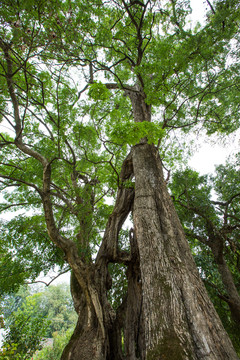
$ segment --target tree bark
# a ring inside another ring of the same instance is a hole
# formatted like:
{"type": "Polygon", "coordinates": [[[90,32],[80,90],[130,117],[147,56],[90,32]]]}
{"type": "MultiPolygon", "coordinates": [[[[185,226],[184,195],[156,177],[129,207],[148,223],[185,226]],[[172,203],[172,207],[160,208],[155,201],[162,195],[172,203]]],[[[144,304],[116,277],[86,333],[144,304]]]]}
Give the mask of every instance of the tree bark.
{"type": "Polygon", "coordinates": [[[231,312],[232,318],[240,329],[240,297],[234,282],[232,274],[224,257],[224,252],[223,254],[224,249],[223,244],[224,239],[220,238],[220,236],[213,236],[208,238],[210,239],[209,246],[213,253],[214,259],[218,267],[219,272],[225,289],[227,294],[227,296],[225,299],[227,302],[231,312]]]}
{"type": "Polygon", "coordinates": [[[155,148],[148,144],[140,144],[133,149],[133,168],[135,179],[135,194],[133,214],[135,234],[138,244],[142,282],[144,327],[145,331],[146,359],[167,359],[171,360],[178,359],[225,359],[238,359],[234,349],[208,296],[205,288],[200,278],[182,228],[167,190],[163,177],[160,158],[155,148]]]}
{"type": "Polygon", "coordinates": [[[95,263],[89,268],[88,281],[90,302],[89,306],[86,294],[81,287],[75,278],[72,285],[72,292],[79,318],[75,331],[62,356],[61,360],[138,360],[176,360],[237,360],[238,358],[233,347],[209,298],[199,275],[182,228],[167,190],[162,171],[161,160],[155,147],[146,143],[135,146],[123,164],[122,179],[135,178],[135,190],[122,187],[119,191],[114,210],[109,219],[102,245],[95,263]],[[128,292],[119,309],[114,312],[107,300],[107,292],[111,284],[107,267],[109,262],[118,262],[127,265],[128,292]],[[132,209],[134,227],[131,231],[130,241],[131,249],[130,253],[122,252],[118,245],[118,234],[127,215],[132,209]],[[94,304],[94,294],[98,305],[94,304]]]}
{"type": "MultiPolygon", "coordinates": [[[[102,243],[96,259],[95,264],[86,265],[86,269],[85,274],[80,273],[77,266],[72,267],[73,271],[71,285],[71,290],[75,308],[79,316],[75,330],[69,342],[65,348],[62,355],[61,360],[76,360],[81,359],[88,360],[109,360],[114,359],[119,360],[128,359],[123,355],[122,346],[122,332],[124,331],[126,314],[129,307],[128,295],[121,308],[116,312],[111,307],[107,297],[107,292],[111,286],[111,278],[108,269],[108,262],[119,262],[127,264],[131,262],[133,255],[120,250],[118,246],[118,235],[124,222],[132,208],[134,193],[133,189],[120,186],[117,197],[115,207],[108,221],[102,243]],[[84,282],[80,279],[84,275],[84,282]]],[[[122,183],[127,180],[132,176],[132,164],[127,157],[123,164],[120,179],[122,183]]],[[[134,294],[134,281],[130,280],[128,288],[131,294],[134,294]]],[[[136,278],[132,271],[129,277],[136,278]]]]}

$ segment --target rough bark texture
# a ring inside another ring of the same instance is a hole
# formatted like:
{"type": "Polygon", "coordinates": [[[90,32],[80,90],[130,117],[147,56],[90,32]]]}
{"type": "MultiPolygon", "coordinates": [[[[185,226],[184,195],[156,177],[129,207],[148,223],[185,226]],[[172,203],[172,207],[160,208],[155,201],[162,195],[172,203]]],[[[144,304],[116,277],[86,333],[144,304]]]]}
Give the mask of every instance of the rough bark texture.
{"type": "Polygon", "coordinates": [[[151,120],[151,105],[147,105],[145,101],[146,96],[145,95],[143,91],[141,91],[137,86],[135,91],[125,91],[125,92],[129,97],[132,103],[133,115],[136,122],[148,121],[149,123],[151,120]]]}
{"type": "Polygon", "coordinates": [[[135,176],[135,190],[122,187],[119,191],[114,210],[109,219],[102,245],[95,263],[87,268],[87,290],[81,286],[78,276],[73,275],[71,287],[76,310],[80,316],[74,333],[62,356],[61,360],[135,360],[139,359],[144,360],[237,360],[238,358],[201,281],[182,228],[167,190],[163,177],[160,158],[155,147],[145,143],[134,147],[124,163],[121,176],[122,182],[135,176]],[[111,281],[107,266],[109,262],[124,263],[128,268],[127,272],[128,288],[127,294],[120,307],[114,312],[107,300],[107,292],[111,285],[111,281]],[[134,228],[130,233],[131,252],[129,253],[120,250],[118,246],[118,233],[128,214],[133,209],[134,228]]]}
{"type": "Polygon", "coordinates": [[[234,282],[232,274],[224,257],[223,250],[223,239],[219,238],[218,236],[214,236],[210,241],[209,245],[212,250],[215,261],[218,267],[219,272],[224,286],[226,291],[227,295],[224,299],[228,304],[231,312],[232,317],[236,324],[240,327],[240,297],[234,282]]]}
{"type": "Polygon", "coordinates": [[[201,281],[180,223],[169,195],[163,178],[160,159],[155,148],[147,144],[140,144],[133,149],[133,167],[135,178],[135,195],[133,215],[134,219],[135,235],[137,239],[140,257],[140,265],[142,280],[143,302],[143,310],[145,323],[146,359],[199,359],[238,359],[230,341],[224,330],[220,321],[201,281]]]}
{"type": "MultiPolygon", "coordinates": [[[[132,248],[131,253],[120,251],[118,247],[118,234],[124,222],[132,208],[134,196],[134,189],[121,186],[119,189],[115,207],[108,221],[100,250],[94,264],[86,266],[85,277],[84,284],[81,280],[81,274],[77,267],[72,267],[73,271],[71,286],[72,295],[76,311],[79,315],[77,326],[69,343],[64,350],[61,360],[94,359],[98,360],[123,359],[134,359],[131,357],[123,357],[122,344],[122,336],[123,332],[127,332],[128,343],[125,349],[132,348],[132,336],[134,340],[135,347],[135,335],[130,334],[130,332],[127,328],[132,321],[136,322],[136,318],[139,314],[130,317],[129,314],[132,307],[133,300],[128,300],[131,297],[136,300],[140,293],[136,286],[138,266],[136,251],[132,241],[132,248]],[[107,299],[107,292],[111,286],[111,279],[108,269],[108,262],[118,262],[126,264],[131,264],[131,257],[133,260],[133,267],[128,276],[129,280],[128,287],[128,294],[122,305],[117,312],[113,311],[107,299]]],[[[120,178],[122,183],[127,180],[132,176],[132,165],[131,160],[127,157],[123,164],[122,170],[120,178]]],[[[133,333],[136,332],[136,326],[134,326],[133,333]]]]}

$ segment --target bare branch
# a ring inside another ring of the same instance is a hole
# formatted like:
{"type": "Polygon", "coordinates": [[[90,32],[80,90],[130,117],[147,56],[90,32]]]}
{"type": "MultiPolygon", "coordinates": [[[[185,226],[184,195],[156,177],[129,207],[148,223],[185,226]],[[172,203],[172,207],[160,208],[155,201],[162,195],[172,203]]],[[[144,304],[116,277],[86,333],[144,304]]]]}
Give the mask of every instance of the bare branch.
{"type": "Polygon", "coordinates": [[[15,126],[14,126],[16,134],[15,143],[18,148],[23,152],[33,157],[42,163],[42,165],[46,165],[47,161],[41,154],[31,149],[22,142],[22,125],[20,117],[18,100],[14,89],[13,74],[12,65],[12,61],[11,57],[9,53],[9,49],[10,49],[9,45],[5,43],[0,39],[0,46],[3,50],[4,51],[4,55],[7,65],[7,73],[6,78],[8,89],[11,99],[14,111],[15,126]]]}
{"type": "MultiPolygon", "coordinates": [[[[1,204],[0,206],[0,211],[4,211],[9,209],[13,207],[15,207],[29,205],[27,202],[23,202],[21,203],[17,203],[4,206],[1,208],[1,204]]],[[[5,204],[2,204],[2,206],[3,205],[5,204]]]]}
{"type": "Polygon", "coordinates": [[[210,8],[213,14],[215,14],[216,13],[212,5],[209,0],[206,0],[206,1],[210,8]]]}
{"type": "Polygon", "coordinates": [[[53,278],[48,282],[46,282],[42,280],[38,280],[31,282],[27,282],[24,284],[32,285],[30,284],[42,283],[47,286],[48,286],[53,282],[59,277],[64,274],[70,271],[71,270],[69,266],[66,270],[61,272],[53,278]]]}

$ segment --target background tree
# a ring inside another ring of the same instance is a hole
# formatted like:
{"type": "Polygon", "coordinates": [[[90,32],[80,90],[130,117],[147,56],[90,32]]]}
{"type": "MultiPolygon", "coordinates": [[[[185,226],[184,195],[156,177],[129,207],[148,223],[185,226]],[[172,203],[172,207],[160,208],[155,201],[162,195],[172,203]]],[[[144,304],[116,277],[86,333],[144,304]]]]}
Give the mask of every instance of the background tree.
{"type": "MultiPolygon", "coordinates": [[[[62,355],[62,359],[153,359],[159,357],[170,359],[238,359],[236,354],[219,320],[203,286],[166,187],[161,169],[169,134],[179,128],[187,132],[204,127],[209,134],[216,132],[230,133],[239,127],[239,90],[238,34],[239,11],[238,1],[217,2],[211,6],[206,25],[192,29],[185,22],[191,10],[187,1],[125,1],[103,2],[98,0],[76,1],[70,3],[37,1],[32,7],[32,2],[3,2],[1,9],[1,30],[0,47],[2,55],[0,79],[2,92],[1,115],[9,131],[1,134],[1,184],[4,195],[2,210],[23,209],[32,211],[12,220],[18,227],[16,237],[7,236],[8,243],[2,245],[4,255],[1,265],[4,269],[7,259],[12,258],[11,267],[24,266],[28,271],[19,280],[32,276],[56,263],[64,268],[64,260],[72,270],[71,290],[78,321],[74,334],[62,355]],[[108,267],[117,263],[126,266],[127,291],[122,296],[121,304],[115,309],[110,305],[108,293],[112,286],[111,276],[108,267]],[[131,213],[133,221],[127,242],[123,247],[118,237],[125,220],[131,213]],[[19,262],[16,249],[24,250],[23,245],[29,244],[26,255],[19,262]],[[44,254],[36,267],[38,251],[44,254]],[[114,199],[115,207],[108,205],[109,197],[114,199]],[[35,236],[40,226],[43,236],[35,236]],[[47,236],[41,225],[46,224],[47,236]]],[[[17,285],[18,277],[13,276],[11,284],[5,283],[5,289],[17,285]]],[[[8,222],[3,222],[2,231],[8,235],[8,222]]]]}
{"type": "Polygon", "coordinates": [[[70,339],[72,334],[72,329],[69,329],[65,332],[63,332],[55,333],[53,337],[53,345],[51,346],[44,346],[44,348],[39,351],[34,355],[33,360],[60,360],[61,356],[62,353],[64,348],[70,339]]]}
{"type": "Polygon", "coordinates": [[[59,285],[52,285],[48,288],[43,291],[41,295],[41,306],[42,310],[46,313],[47,318],[50,322],[46,336],[47,337],[53,337],[54,332],[65,332],[69,329],[73,329],[74,326],[77,320],[77,317],[73,307],[73,304],[68,284],[61,284],[59,285]]]}
{"type": "Polygon", "coordinates": [[[7,359],[19,359],[23,360],[28,359],[32,356],[37,349],[41,348],[41,343],[43,338],[46,334],[48,323],[46,317],[39,309],[39,294],[35,294],[29,297],[23,290],[20,293],[13,297],[6,299],[3,309],[5,324],[5,330],[6,332],[4,336],[3,347],[5,350],[1,356],[5,358],[4,354],[8,355],[7,359]]]}
{"type": "MultiPolygon", "coordinates": [[[[66,284],[54,286],[51,286],[43,291],[38,291],[31,295],[30,287],[21,287],[17,293],[5,296],[2,302],[2,306],[5,324],[5,332],[3,346],[5,348],[9,347],[14,350],[11,358],[28,359],[39,349],[41,349],[45,338],[56,338],[58,333],[63,337],[68,330],[68,338],[70,337],[76,322],[77,317],[73,307],[71,296],[66,284]]],[[[62,346],[67,343],[56,339],[56,343],[60,342],[62,346]]]]}

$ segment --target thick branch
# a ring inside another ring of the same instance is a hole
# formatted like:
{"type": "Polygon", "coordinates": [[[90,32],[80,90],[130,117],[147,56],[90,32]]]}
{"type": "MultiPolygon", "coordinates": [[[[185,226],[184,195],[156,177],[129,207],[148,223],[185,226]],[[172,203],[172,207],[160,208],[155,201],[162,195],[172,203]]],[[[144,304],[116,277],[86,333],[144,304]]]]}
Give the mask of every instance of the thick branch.
{"type": "MultiPolygon", "coordinates": [[[[101,260],[101,258],[107,258],[107,261],[111,261],[116,262],[118,258],[118,255],[126,261],[128,261],[128,257],[124,254],[119,252],[118,245],[118,235],[120,230],[130,211],[131,211],[134,197],[134,188],[125,188],[123,184],[118,191],[117,197],[114,209],[112,213],[109,218],[106,228],[102,243],[97,256],[96,263],[97,265],[101,260]]],[[[120,180],[124,185],[124,181],[130,179],[133,173],[132,164],[132,157],[131,152],[125,160],[123,164],[122,169],[120,176],[120,180]]]]}
{"type": "Polygon", "coordinates": [[[31,149],[25,145],[22,141],[22,126],[19,109],[19,105],[17,97],[14,89],[13,74],[13,65],[11,57],[9,53],[10,47],[9,45],[5,43],[0,39],[0,46],[3,50],[4,51],[4,55],[7,65],[7,72],[6,77],[7,85],[14,111],[15,126],[14,126],[16,134],[15,143],[18,148],[23,152],[27,154],[36,159],[42,163],[42,165],[46,165],[47,161],[41,154],[31,149]]]}
{"type": "Polygon", "coordinates": [[[41,197],[42,195],[42,190],[39,188],[34,184],[28,182],[21,179],[16,178],[12,176],[2,175],[0,173],[0,178],[7,179],[13,181],[14,181],[18,184],[24,184],[35,189],[40,195],[41,197]]]}

